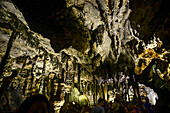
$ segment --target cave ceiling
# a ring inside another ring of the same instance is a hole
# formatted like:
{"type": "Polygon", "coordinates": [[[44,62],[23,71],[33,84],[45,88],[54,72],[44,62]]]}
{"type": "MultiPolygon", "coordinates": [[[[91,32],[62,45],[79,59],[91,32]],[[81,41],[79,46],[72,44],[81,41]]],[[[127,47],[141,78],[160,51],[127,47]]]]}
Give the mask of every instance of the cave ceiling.
{"type": "Polygon", "coordinates": [[[149,1],[141,0],[131,0],[130,3],[130,9],[132,9],[132,13],[130,14],[130,18],[129,18],[131,22],[132,28],[137,30],[138,31],[140,35],[138,37],[146,42],[146,43],[153,38],[153,34],[154,35],[160,38],[160,40],[164,43],[163,47],[169,49],[169,44],[170,40],[169,39],[170,35],[168,31],[170,30],[168,26],[169,26],[169,16],[170,9],[169,11],[168,5],[169,1],[167,0],[147,0],[149,1]]]}
{"type": "Polygon", "coordinates": [[[165,82],[169,88],[170,83],[169,70],[170,67],[169,62],[170,55],[169,50],[169,15],[168,0],[100,0],[52,0],[48,1],[36,0],[2,0],[1,3],[1,25],[1,31],[2,36],[1,43],[5,44],[1,48],[1,60],[5,55],[8,39],[6,38],[12,35],[12,31],[16,30],[17,32],[21,31],[20,35],[16,33],[16,37],[23,37],[15,39],[15,44],[10,48],[14,51],[10,52],[11,59],[8,61],[9,73],[12,69],[9,65],[11,62],[15,62],[14,68],[18,68],[22,69],[24,68],[20,65],[22,61],[18,60],[21,56],[28,65],[24,69],[31,69],[35,63],[40,70],[36,71],[40,76],[43,71],[48,75],[50,71],[57,72],[63,68],[68,72],[70,65],[70,70],[74,70],[74,65],[80,64],[82,72],[89,74],[89,78],[93,75],[101,76],[105,79],[112,77],[118,72],[122,72],[129,76],[132,69],[138,77],[142,76],[140,81],[144,83],[149,80],[154,82],[161,81],[165,82]],[[155,71],[157,72],[159,76],[157,81],[151,80],[152,76],[155,71]],[[48,65],[48,71],[43,70],[41,63],[46,60],[47,60],[45,65],[48,65]],[[156,64],[157,69],[152,68],[156,64]],[[23,57],[26,53],[27,57],[23,57]],[[37,62],[33,62],[35,58],[37,62]],[[143,73],[148,73],[147,76],[143,73]],[[29,58],[31,62],[27,61],[29,58]],[[161,65],[165,67],[162,69],[161,65]],[[25,39],[24,43],[21,42],[25,39]]]}

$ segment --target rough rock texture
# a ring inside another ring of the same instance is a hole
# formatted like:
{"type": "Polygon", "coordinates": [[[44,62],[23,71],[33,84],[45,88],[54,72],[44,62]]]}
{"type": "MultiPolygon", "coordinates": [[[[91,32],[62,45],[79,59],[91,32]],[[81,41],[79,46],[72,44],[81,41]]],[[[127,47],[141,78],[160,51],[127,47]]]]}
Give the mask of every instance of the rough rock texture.
{"type": "MultiPolygon", "coordinates": [[[[159,101],[158,105],[163,102],[166,105],[159,107],[158,111],[167,107],[168,103],[165,98],[168,97],[170,89],[170,79],[169,72],[170,68],[169,59],[169,44],[168,21],[169,21],[166,2],[162,0],[154,2],[153,0],[146,1],[124,0],[53,0],[49,1],[31,0],[2,0],[0,3],[0,55],[1,62],[0,79],[0,95],[5,98],[2,92],[6,91],[9,88],[13,88],[24,97],[28,96],[35,93],[43,93],[50,97],[51,102],[59,102],[63,96],[68,97],[67,95],[73,87],[73,83],[78,83],[77,89],[82,93],[88,96],[90,101],[90,105],[95,104],[99,96],[108,99],[107,95],[107,91],[111,91],[111,94],[122,93],[126,94],[128,92],[124,88],[128,89],[128,87],[133,86],[134,92],[138,92],[137,82],[143,83],[147,86],[152,87],[158,95],[159,101]]],[[[54,103],[58,106],[55,110],[59,110],[61,104],[54,103]]]]}
{"type": "Polygon", "coordinates": [[[133,13],[131,13],[130,18],[130,20],[132,24],[132,28],[138,30],[136,31],[140,33],[139,38],[147,42],[152,39],[154,34],[161,39],[161,40],[164,44],[163,47],[169,49],[169,39],[170,35],[168,31],[169,31],[169,26],[168,28],[169,22],[169,11],[170,11],[168,7],[169,1],[167,0],[147,0],[149,1],[141,0],[131,0],[130,3],[130,8],[132,9],[133,13]],[[149,31],[151,32],[148,32],[149,31]]]}

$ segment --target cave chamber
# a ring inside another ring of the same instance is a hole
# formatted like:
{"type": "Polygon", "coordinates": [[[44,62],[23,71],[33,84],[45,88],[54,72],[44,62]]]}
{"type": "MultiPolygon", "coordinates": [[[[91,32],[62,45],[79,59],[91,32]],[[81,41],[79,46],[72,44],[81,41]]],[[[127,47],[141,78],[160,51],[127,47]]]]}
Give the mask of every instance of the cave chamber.
{"type": "Polygon", "coordinates": [[[96,105],[99,98],[103,98],[107,102],[114,101],[115,98],[120,98],[126,102],[130,102],[137,100],[141,102],[145,102],[145,97],[149,98],[151,104],[155,106],[157,113],[169,111],[170,103],[170,63],[169,65],[170,54],[169,14],[168,0],[80,0],[52,0],[48,1],[34,0],[1,0],[0,3],[0,112],[13,112],[18,109],[22,102],[28,97],[35,94],[41,94],[46,95],[52,105],[52,108],[55,113],[70,111],[72,109],[62,108],[65,103],[79,104],[80,107],[87,105],[90,107],[96,105]]]}

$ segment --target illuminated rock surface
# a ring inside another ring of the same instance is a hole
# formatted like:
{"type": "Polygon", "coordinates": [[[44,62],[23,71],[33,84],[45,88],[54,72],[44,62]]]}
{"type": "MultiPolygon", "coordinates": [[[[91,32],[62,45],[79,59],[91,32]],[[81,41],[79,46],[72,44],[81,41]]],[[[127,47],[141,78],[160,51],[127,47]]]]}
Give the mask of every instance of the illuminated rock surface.
{"type": "MultiPolygon", "coordinates": [[[[170,77],[169,73],[170,69],[169,59],[170,54],[169,47],[169,40],[168,13],[167,0],[162,0],[154,2],[153,0],[146,1],[142,0],[139,1],[129,0],[57,0],[45,1],[35,0],[0,0],[0,58],[1,62],[0,67],[0,94],[1,98],[6,98],[2,93],[9,91],[10,87],[24,98],[36,93],[42,93],[48,96],[51,102],[54,102],[55,110],[58,111],[63,104],[63,98],[67,101],[68,96],[72,91],[74,83],[78,83],[77,89],[79,93],[76,99],[83,98],[84,100],[86,95],[89,101],[89,105],[93,105],[97,102],[97,98],[102,97],[108,100],[113,99],[117,93],[126,95],[130,86],[132,86],[137,92],[137,82],[142,83],[151,88],[158,94],[158,113],[161,109],[168,110],[168,100],[170,92],[170,77]],[[108,91],[110,98],[106,95],[108,91]]],[[[18,106],[11,105],[14,111],[18,106]]],[[[136,96],[133,93],[132,98],[136,96]]],[[[128,96],[123,98],[127,100],[128,96]]],[[[71,93],[72,97],[76,96],[71,93]]],[[[84,104],[82,100],[80,104],[84,104]]],[[[1,104],[1,109],[4,107],[1,104]]]]}

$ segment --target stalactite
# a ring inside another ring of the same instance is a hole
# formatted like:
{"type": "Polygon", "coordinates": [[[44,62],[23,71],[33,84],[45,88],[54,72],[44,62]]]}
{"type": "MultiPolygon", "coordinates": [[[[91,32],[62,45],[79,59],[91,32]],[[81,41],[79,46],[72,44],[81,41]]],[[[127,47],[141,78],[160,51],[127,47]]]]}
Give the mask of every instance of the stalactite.
{"type": "Polygon", "coordinates": [[[63,82],[65,82],[64,79],[65,79],[64,76],[64,72],[65,72],[64,68],[61,68],[61,82],[65,83],[63,82]]]}
{"type": "Polygon", "coordinates": [[[103,85],[105,84],[103,83],[101,83],[102,92],[104,101],[105,99],[104,87],[103,85]]]}
{"type": "Polygon", "coordinates": [[[23,57],[24,61],[22,67],[20,70],[19,74],[23,72],[24,70],[25,65],[26,67],[26,62],[29,57],[27,56],[25,56],[23,57]]]}
{"type": "Polygon", "coordinates": [[[18,71],[17,70],[13,70],[12,73],[12,75],[8,77],[4,77],[3,81],[1,82],[3,83],[0,89],[0,98],[1,98],[4,92],[5,91],[6,91],[12,80],[12,79],[18,75],[18,71]]]}
{"type": "Polygon", "coordinates": [[[7,107],[9,110],[10,112],[11,109],[10,104],[9,100],[10,101],[8,97],[8,91],[7,93],[5,90],[4,95],[6,98],[6,103],[7,107]]]}
{"type": "Polygon", "coordinates": [[[97,104],[97,99],[96,96],[97,98],[96,89],[97,91],[96,87],[97,89],[96,84],[96,79],[94,78],[93,82],[94,80],[93,88],[94,100],[94,104],[97,104]]]}
{"type": "MultiPolygon", "coordinates": [[[[62,99],[60,97],[62,89],[61,83],[61,79],[62,78],[58,77],[58,81],[59,79],[58,84],[56,95],[56,100],[59,101],[62,99]]],[[[60,75],[63,76],[65,75],[60,75]]],[[[63,72],[62,74],[64,74],[63,72]]]]}
{"type": "Polygon", "coordinates": [[[125,88],[125,101],[129,100],[128,99],[128,85],[126,83],[125,88]]]}
{"type": "Polygon", "coordinates": [[[129,75],[130,75],[130,79],[129,80],[132,86],[134,93],[133,99],[134,97],[134,99],[138,97],[137,96],[135,92],[136,91],[135,87],[135,83],[133,78],[133,74],[132,76],[133,73],[130,72],[129,75]]]}
{"type": "Polygon", "coordinates": [[[128,102],[130,102],[130,98],[129,91],[130,90],[129,87],[129,82],[128,80],[128,84],[127,88],[128,86],[127,90],[128,102]]]}
{"type": "Polygon", "coordinates": [[[21,77],[18,77],[17,82],[18,80],[18,86],[17,84],[16,91],[19,92],[20,92],[21,86],[20,81],[21,83],[21,77]]]}
{"type": "Polygon", "coordinates": [[[66,83],[69,75],[68,68],[68,57],[66,60],[66,72],[65,79],[65,83],[66,83]]]}
{"type": "Polygon", "coordinates": [[[27,82],[28,84],[27,79],[25,79],[23,87],[23,95],[25,95],[27,84],[27,82]]]}
{"type": "Polygon", "coordinates": [[[43,91],[44,87],[43,89],[44,83],[45,73],[46,69],[45,71],[46,66],[47,54],[48,53],[44,53],[43,65],[42,74],[40,86],[40,92],[42,95],[43,91]]]}
{"type": "MultiPolygon", "coordinates": [[[[51,86],[50,84],[51,88],[50,94],[49,98],[50,96],[50,102],[53,103],[54,103],[55,98],[54,93],[54,82],[56,78],[57,80],[56,75],[56,73],[51,80],[51,86]]],[[[54,110],[54,105],[52,103],[52,107],[54,110]]]]}
{"type": "Polygon", "coordinates": [[[125,102],[127,99],[127,89],[126,91],[127,87],[126,89],[125,79],[123,82],[123,98],[125,102]]]}
{"type": "Polygon", "coordinates": [[[134,100],[138,99],[140,103],[141,101],[139,91],[139,89],[137,81],[135,74],[133,70],[129,70],[130,74],[130,79],[132,83],[132,87],[134,91],[134,100]]]}
{"type": "Polygon", "coordinates": [[[26,74],[28,74],[27,83],[26,90],[24,95],[29,96],[30,96],[31,88],[32,84],[31,83],[31,78],[32,80],[31,75],[31,69],[27,71],[29,72],[26,74]]]}
{"type": "Polygon", "coordinates": [[[73,72],[74,70],[72,82],[73,84],[75,81],[76,69],[76,58],[73,57],[73,72]]]}
{"type": "Polygon", "coordinates": [[[37,60],[38,56],[37,55],[33,58],[32,62],[31,75],[31,93],[33,89],[34,80],[34,76],[33,73],[36,60],[37,60]]]}
{"type": "Polygon", "coordinates": [[[47,96],[50,96],[50,87],[51,89],[50,85],[50,81],[49,76],[50,78],[50,73],[49,73],[46,80],[47,80],[47,87],[46,85],[47,89],[47,96]]]}
{"type": "Polygon", "coordinates": [[[136,77],[136,76],[135,72],[134,75],[136,87],[138,98],[138,100],[141,104],[141,100],[139,90],[139,86],[137,82],[138,81],[136,77]]]}
{"type": "Polygon", "coordinates": [[[44,77],[43,88],[42,93],[45,95],[47,95],[47,91],[48,85],[47,87],[47,82],[48,78],[47,80],[48,77],[46,76],[44,77]]]}
{"type": "Polygon", "coordinates": [[[99,87],[98,86],[98,81],[96,79],[95,82],[95,90],[96,88],[95,96],[95,100],[97,103],[97,100],[98,98],[97,99],[98,93],[99,88],[98,90],[99,87]]]}
{"type": "Polygon", "coordinates": [[[46,63],[48,56],[46,52],[44,55],[44,61],[43,59],[44,65],[43,63],[43,68],[42,75],[43,73],[42,77],[43,75],[43,81],[41,81],[42,83],[42,93],[45,94],[46,93],[45,89],[46,91],[46,85],[47,87],[46,83],[46,81],[47,83],[45,74],[46,70],[46,63]]]}
{"type": "Polygon", "coordinates": [[[109,89],[108,84],[107,86],[107,102],[109,99],[109,93],[108,95],[109,89]]]}
{"type": "Polygon", "coordinates": [[[75,83],[75,75],[76,73],[74,71],[73,76],[72,83],[75,83]]]}
{"type": "Polygon", "coordinates": [[[0,66],[0,78],[2,78],[5,66],[6,65],[9,58],[10,58],[9,54],[10,56],[10,53],[13,43],[18,35],[19,33],[17,31],[13,31],[11,37],[9,39],[7,46],[6,53],[5,54],[2,58],[0,66]]]}
{"type": "Polygon", "coordinates": [[[97,5],[98,3],[98,8],[100,12],[102,18],[101,18],[107,25],[107,18],[105,12],[106,14],[104,7],[104,5],[107,5],[103,3],[99,0],[96,0],[97,5]]]}
{"type": "MultiPolygon", "coordinates": [[[[116,85],[115,85],[118,92],[119,86],[119,74],[117,69],[116,71],[116,76],[115,74],[116,78],[115,76],[117,83],[116,81],[116,85]]],[[[118,66],[117,65],[117,67],[118,67],[118,66]]]]}
{"type": "MultiPolygon", "coordinates": [[[[94,94],[95,90],[95,86],[94,88],[95,84],[93,81],[92,85],[92,89],[93,101],[94,106],[96,104],[95,93],[94,94]]],[[[95,80],[94,78],[93,80],[95,80]]]]}
{"type": "Polygon", "coordinates": [[[80,83],[81,71],[81,66],[82,65],[78,64],[78,84],[79,84],[78,89],[80,92],[80,83]]]}
{"type": "Polygon", "coordinates": [[[40,83],[42,78],[37,79],[35,81],[35,85],[33,89],[34,89],[36,90],[32,93],[34,94],[39,93],[40,89],[40,83]]]}

